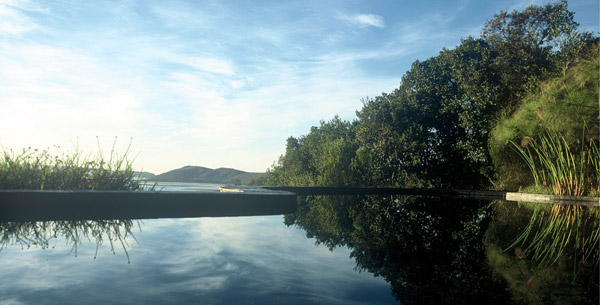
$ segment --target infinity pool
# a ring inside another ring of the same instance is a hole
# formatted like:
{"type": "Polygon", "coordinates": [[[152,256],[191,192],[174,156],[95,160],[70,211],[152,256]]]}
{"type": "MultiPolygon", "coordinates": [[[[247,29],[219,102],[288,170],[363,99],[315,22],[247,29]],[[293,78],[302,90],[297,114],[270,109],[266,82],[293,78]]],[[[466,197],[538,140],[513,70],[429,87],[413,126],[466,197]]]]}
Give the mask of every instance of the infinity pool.
{"type": "Polygon", "coordinates": [[[51,238],[48,247],[43,249],[39,246],[24,247],[19,243],[6,246],[0,253],[0,304],[252,304],[302,304],[311,303],[334,304],[390,304],[397,303],[391,295],[389,285],[381,278],[375,278],[372,274],[354,272],[354,263],[347,248],[339,248],[332,252],[325,247],[316,246],[314,240],[307,239],[305,231],[284,226],[282,216],[260,217],[175,219],[144,220],[137,228],[137,223],[129,236],[121,237],[129,244],[124,246],[117,240],[113,240],[114,256],[105,231],[102,244],[96,252],[96,240],[83,237],[75,252],[74,242],[63,237],[51,238]]]}
{"type": "MultiPolygon", "coordinates": [[[[594,272],[593,263],[572,265],[561,257],[560,264],[543,268],[526,259],[520,246],[508,247],[526,226],[532,213],[515,204],[400,196],[311,196],[300,198],[295,213],[274,216],[93,220],[0,223],[0,304],[399,304],[520,304],[536,298],[545,303],[557,301],[575,304],[592,304],[597,301],[598,274],[594,272]],[[580,269],[578,278],[572,278],[573,265],[580,269]]],[[[169,191],[193,191],[194,186],[179,187],[172,185],[162,188],[169,191]]],[[[591,228],[597,230],[597,219],[592,219],[591,228]]],[[[204,186],[197,186],[204,191],[209,190],[204,186]]]]}

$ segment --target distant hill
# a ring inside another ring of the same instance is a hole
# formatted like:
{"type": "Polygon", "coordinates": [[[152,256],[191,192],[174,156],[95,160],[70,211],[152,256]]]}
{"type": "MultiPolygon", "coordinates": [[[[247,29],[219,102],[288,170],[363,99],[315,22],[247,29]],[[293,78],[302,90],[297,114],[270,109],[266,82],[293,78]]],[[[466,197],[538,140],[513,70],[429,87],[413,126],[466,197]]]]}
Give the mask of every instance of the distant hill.
{"type": "Polygon", "coordinates": [[[156,175],[152,173],[143,171],[142,172],[136,171],[134,171],[134,177],[138,179],[149,180],[154,180],[156,177],[156,175]]]}
{"type": "Polygon", "coordinates": [[[235,184],[249,184],[250,182],[266,175],[265,173],[252,173],[229,168],[223,168],[213,169],[197,166],[186,166],[181,168],[172,170],[158,175],[152,175],[151,173],[143,172],[141,177],[148,180],[168,182],[187,182],[210,183],[235,184]]]}

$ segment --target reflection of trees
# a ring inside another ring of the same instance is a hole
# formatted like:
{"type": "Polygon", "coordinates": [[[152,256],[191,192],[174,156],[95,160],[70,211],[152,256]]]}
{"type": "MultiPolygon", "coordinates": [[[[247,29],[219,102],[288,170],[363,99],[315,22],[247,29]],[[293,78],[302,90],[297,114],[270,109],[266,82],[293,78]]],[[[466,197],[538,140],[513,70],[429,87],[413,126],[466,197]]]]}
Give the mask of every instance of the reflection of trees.
{"type": "Polygon", "coordinates": [[[485,240],[489,262],[495,273],[503,277],[516,298],[530,304],[598,304],[598,259],[599,255],[598,242],[598,209],[593,207],[553,206],[528,205],[520,206],[509,203],[495,203],[494,208],[495,216],[486,233],[485,240]],[[565,213],[558,213],[567,210],[577,210],[576,216],[565,213]]]}
{"type": "Polygon", "coordinates": [[[316,238],[318,244],[323,244],[331,249],[341,246],[348,246],[359,270],[365,270],[383,278],[391,284],[393,295],[403,304],[462,304],[469,303],[492,304],[506,304],[510,302],[504,292],[504,285],[492,280],[486,267],[485,250],[481,242],[489,217],[477,204],[438,199],[397,197],[368,197],[360,198],[346,196],[310,197],[300,203],[297,213],[285,216],[286,225],[296,225],[306,230],[308,236],[316,238]]]}
{"type": "Polygon", "coordinates": [[[110,250],[114,255],[116,252],[115,245],[120,245],[124,251],[129,261],[129,255],[127,251],[129,238],[135,239],[132,233],[132,228],[137,224],[139,228],[139,220],[124,219],[126,220],[85,220],[63,221],[18,222],[8,222],[0,223],[0,231],[1,235],[0,244],[0,250],[11,245],[19,245],[24,248],[28,248],[32,246],[39,247],[43,249],[55,246],[51,245],[52,241],[56,242],[59,238],[63,238],[67,245],[71,245],[71,252],[77,256],[78,248],[84,240],[97,243],[94,258],[97,257],[99,247],[107,241],[110,245],[110,250]]]}

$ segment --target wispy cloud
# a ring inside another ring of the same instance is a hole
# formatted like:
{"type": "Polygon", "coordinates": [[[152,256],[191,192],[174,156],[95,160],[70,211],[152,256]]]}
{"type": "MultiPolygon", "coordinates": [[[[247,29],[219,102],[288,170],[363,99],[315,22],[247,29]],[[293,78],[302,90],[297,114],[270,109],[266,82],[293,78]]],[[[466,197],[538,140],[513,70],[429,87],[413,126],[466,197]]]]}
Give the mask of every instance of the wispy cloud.
{"type": "Polygon", "coordinates": [[[361,27],[370,27],[385,28],[385,22],[383,17],[378,15],[372,14],[357,14],[353,15],[339,15],[339,19],[346,21],[354,25],[361,27]]]}
{"type": "Polygon", "coordinates": [[[25,14],[28,12],[47,12],[47,10],[41,8],[41,7],[34,5],[27,1],[22,1],[2,0],[0,3],[0,34],[18,36],[25,32],[32,30],[39,26],[30,18],[25,14]]]}
{"type": "Polygon", "coordinates": [[[384,20],[383,17],[377,15],[369,14],[361,14],[354,16],[352,19],[359,24],[365,26],[371,26],[380,28],[384,28],[385,26],[384,20]]]}
{"type": "MultiPolygon", "coordinates": [[[[212,167],[228,166],[253,171],[264,171],[281,153],[287,136],[304,134],[309,126],[339,114],[348,120],[353,117],[362,97],[393,88],[399,79],[365,79],[351,63],[315,57],[311,40],[297,42],[294,37],[310,33],[309,29],[288,30],[287,26],[265,31],[264,25],[246,29],[244,34],[225,33],[227,40],[214,47],[214,42],[186,27],[189,37],[181,39],[160,31],[140,32],[134,22],[139,16],[126,8],[118,12],[110,10],[102,14],[116,14],[111,28],[102,27],[78,36],[76,41],[64,40],[71,32],[47,26],[43,31],[57,38],[58,45],[35,43],[18,39],[0,46],[0,93],[0,103],[6,111],[0,112],[0,127],[7,129],[21,126],[18,133],[1,135],[0,142],[11,147],[28,147],[34,142],[39,146],[65,145],[79,138],[82,148],[94,150],[96,136],[109,145],[115,135],[126,142],[131,136],[134,140],[134,152],[142,151],[137,160],[140,167],[153,171],[160,172],[188,164],[212,167]],[[255,47],[260,40],[286,53],[271,54],[259,49],[238,49],[238,45],[249,44],[255,47]]],[[[160,18],[170,20],[166,27],[178,27],[175,16],[186,16],[185,11],[166,7],[160,10],[160,18]]],[[[310,25],[308,21],[302,19],[301,24],[310,25]]],[[[211,20],[204,20],[203,27],[211,20]]]]}
{"type": "Polygon", "coordinates": [[[410,12],[402,10],[391,19],[381,7],[364,7],[359,10],[366,13],[351,13],[355,8],[344,5],[255,3],[234,6],[218,1],[199,4],[183,1],[98,6],[92,3],[77,1],[41,2],[46,8],[34,1],[0,0],[0,129],[15,131],[0,134],[0,145],[6,148],[66,146],[79,137],[82,148],[95,150],[97,136],[110,145],[115,135],[125,142],[132,136],[134,152],[142,151],[135,165],[151,171],[161,172],[185,165],[223,166],[263,172],[284,151],[286,137],[306,134],[310,127],[337,114],[346,119],[353,119],[355,110],[361,107],[361,98],[393,90],[413,61],[435,55],[442,47],[452,47],[474,29],[473,24],[462,25],[464,14],[473,12],[467,1],[460,9],[452,3],[445,3],[423,16],[410,16],[410,12]]]}
{"type": "Polygon", "coordinates": [[[178,62],[199,70],[208,72],[213,73],[227,75],[231,75],[235,74],[235,73],[229,61],[215,58],[202,58],[197,57],[193,58],[186,58],[185,60],[178,62]]]}

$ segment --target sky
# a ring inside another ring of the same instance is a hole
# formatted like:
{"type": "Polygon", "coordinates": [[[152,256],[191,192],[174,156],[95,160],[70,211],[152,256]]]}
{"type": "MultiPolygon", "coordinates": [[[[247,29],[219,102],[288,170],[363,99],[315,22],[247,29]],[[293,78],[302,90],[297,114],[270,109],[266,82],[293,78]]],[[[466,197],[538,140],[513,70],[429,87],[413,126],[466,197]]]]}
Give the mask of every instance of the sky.
{"type": "MultiPolygon", "coordinates": [[[[285,151],[286,138],[307,134],[310,128],[337,115],[346,120],[356,119],[355,112],[362,107],[362,99],[394,90],[413,61],[433,57],[443,48],[453,48],[468,36],[479,36],[485,22],[502,10],[520,10],[532,4],[543,4],[547,1],[507,0],[503,1],[461,0],[389,1],[367,0],[295,1],[70,1],[0,0],[0,150],[20,150],[28,147],[69,152],[77,149],[85,154],[108,153],[114,145],[116,153],[124,153],[128,147],[136,169],[159,173],[188,165],[213,168],[226,167],[255,172],[265,172],[285,151]]],[[[568,3],[582,29],[598,33],[598,0],[573,0],[568,3]]]]}

